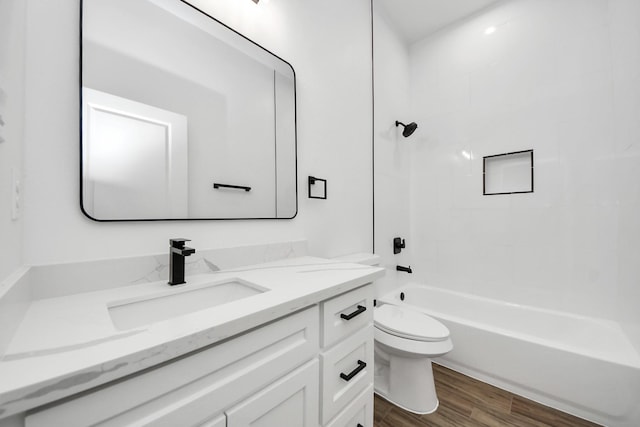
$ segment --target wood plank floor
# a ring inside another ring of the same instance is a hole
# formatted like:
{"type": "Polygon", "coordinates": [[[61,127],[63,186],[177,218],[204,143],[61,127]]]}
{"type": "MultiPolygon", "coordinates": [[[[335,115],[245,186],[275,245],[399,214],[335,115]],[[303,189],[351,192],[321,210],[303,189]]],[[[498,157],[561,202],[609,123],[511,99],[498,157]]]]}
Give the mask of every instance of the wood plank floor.
{"type": "Polygon", "coordinates": [[[418,415],[402,410],[376,395],[374,405],[374,427],[494,427],[499,426],[516,427],[597,427],[598,425],[542,405],[443,367],[433,363],[436,388],[440,403],[438,410],[434,414],[418,415]]]}

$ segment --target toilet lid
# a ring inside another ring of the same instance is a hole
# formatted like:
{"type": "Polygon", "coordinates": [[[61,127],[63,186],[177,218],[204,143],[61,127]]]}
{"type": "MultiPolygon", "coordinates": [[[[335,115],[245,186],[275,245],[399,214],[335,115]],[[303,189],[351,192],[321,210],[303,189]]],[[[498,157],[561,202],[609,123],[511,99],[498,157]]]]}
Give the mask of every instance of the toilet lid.
{"type": "Polygon", "coordinates": [[[447,339],[450,333],[446,326],[441,323],[437,320],[421,312],[389,304],[386,304],[379,307],[374,310],[374,320],[375,326],[384,331],[400,337],[421,341],[442,341],[447,339]]]}

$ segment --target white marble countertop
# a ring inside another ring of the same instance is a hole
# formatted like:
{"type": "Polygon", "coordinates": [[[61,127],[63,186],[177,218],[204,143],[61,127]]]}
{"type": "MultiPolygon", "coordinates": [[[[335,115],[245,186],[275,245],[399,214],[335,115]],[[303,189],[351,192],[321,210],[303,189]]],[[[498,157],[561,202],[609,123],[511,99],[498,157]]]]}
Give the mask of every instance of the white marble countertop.
{"type": "Polygon", "coordinates": [[[0,418],[25,411],[137,372],[219,341],[370,282],[382,276],[385,269],[312,257],[300,257],[206,274],[188,276],[185,287],[237,278],[268,289],[268,291],[239,300],[148,325],[126,330],[118,330],[111,321],[108,308],[113,302],[171,291],[165,281],[134,285],[32,301],[6,352],[0,361],[0,418]]]}

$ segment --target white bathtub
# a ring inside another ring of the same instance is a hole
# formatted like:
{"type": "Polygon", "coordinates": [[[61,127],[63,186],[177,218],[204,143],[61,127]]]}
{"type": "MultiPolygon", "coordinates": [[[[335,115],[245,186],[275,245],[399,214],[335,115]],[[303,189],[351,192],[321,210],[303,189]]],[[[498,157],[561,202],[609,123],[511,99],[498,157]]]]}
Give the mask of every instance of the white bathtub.
{"type": "Polygon", "coordinates": [[[417,284],[410,284],[379,299],[379,302],[406,305],[435,317],[450,329],[454,350],[436,362],[514,393],[586,419],[611,427],[640,427],[640,356],[620,328],[615,322],[504,302],[417,284]],[[404,301],[400,300],[400,292],[404,293],[404,301]]]}

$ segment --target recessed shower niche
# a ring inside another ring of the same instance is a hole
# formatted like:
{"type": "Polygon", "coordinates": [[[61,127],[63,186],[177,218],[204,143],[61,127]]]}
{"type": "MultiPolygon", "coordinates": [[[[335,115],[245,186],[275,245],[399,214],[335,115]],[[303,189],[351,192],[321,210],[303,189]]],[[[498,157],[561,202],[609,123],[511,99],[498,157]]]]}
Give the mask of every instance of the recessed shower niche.
{"type": "Polygon", "coordinates": [[[181,0],[82,0],[81,66],[82,128],[81,159],[81,208],[89,218],[100,221],[210,219],[285,219],[294,217],[297,213],[295,72],[290,64],[212,17],[181,0]]]}
{"type": "Polygon", "coordinates": [[[500,195],[509,194],[530,193],[534,192],[534,163],[533,150],[521,151],[487,156],[483,157],[483,195],[500,195]]]}

